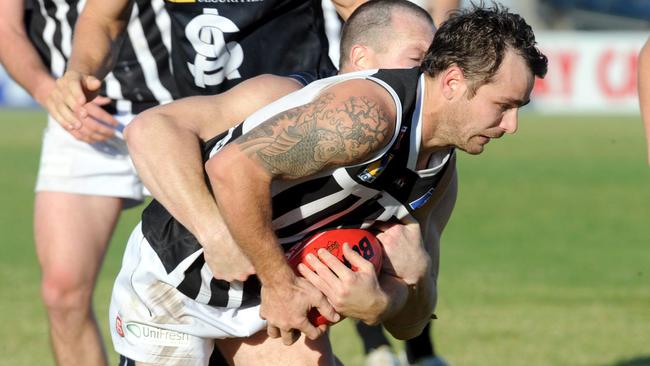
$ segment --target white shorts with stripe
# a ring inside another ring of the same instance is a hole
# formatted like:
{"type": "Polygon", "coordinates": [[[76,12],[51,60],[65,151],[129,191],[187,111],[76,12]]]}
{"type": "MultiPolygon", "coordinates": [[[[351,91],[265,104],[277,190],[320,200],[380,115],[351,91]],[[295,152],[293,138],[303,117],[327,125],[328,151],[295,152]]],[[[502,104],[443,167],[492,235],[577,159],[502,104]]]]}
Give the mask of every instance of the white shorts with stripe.
{"type": "Polygon", "coordinates": [[[118,353],[136,361],[155,364],[207,365],[214,346],[214,339],[237,337],[247,337],[265,328],[266,322],[259,317],[259,306],[240,308],[215,307],[201,303],[182,294],[171,283],[164,281],[169,276],[157,255],[144,237],[139,223],[132,233],[125,250],[122,266],[114,285],[110,308],[110,328],[114,348],[118,353]]]}
{"type": "Polygon", "coordinates": [[[36,186],[36,191],[62,192],[125,198],[127,206],[142,202],[144,195],[148,194],[138,176],[134,166],[128,154],[128,150],[125,142],[121,135],[122,129],[135,117],[130,114],[114,116],[120,124],[116,129],[116,137],[107,141],[93,144],[89,144],[76,139],[60,126],[52,117],[48,115],[48,124],[44,132],[39,171],[36,186]]]}

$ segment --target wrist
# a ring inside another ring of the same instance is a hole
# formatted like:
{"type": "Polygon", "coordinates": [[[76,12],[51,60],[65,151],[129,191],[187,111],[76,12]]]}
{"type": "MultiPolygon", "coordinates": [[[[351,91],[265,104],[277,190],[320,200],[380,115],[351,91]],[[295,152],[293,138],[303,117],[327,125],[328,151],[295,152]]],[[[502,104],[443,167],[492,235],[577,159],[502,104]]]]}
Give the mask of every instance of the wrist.
{"type": "Polygon", "coordinates": [[[32,92],[32,96],[37,103],[42,106],[45,107],[48,98],[50,94],[55,87],[55,80],[48,76],[44,77],[40,80],[38,82],[32,92]]]}

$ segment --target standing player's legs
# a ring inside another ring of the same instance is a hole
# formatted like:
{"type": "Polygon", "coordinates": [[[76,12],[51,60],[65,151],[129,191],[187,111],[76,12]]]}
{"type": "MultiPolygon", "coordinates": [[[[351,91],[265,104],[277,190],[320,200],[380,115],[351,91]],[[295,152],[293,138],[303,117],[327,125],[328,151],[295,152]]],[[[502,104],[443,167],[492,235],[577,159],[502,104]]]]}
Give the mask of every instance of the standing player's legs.
{"type": "MultiPolygon", "coordinates": [[[[51,340],[58,365],[105,365],[108,361],[92,306],[92,296],[98,273],[115,225],[124,204],[142,200],[143,189],[128,155],[124,141],[116,139],[103,143],[90,145],[77,140],[50,118],[44,137],[36,191],[34,226],[36,249],[42,271],[42,295],[49,318],[51,340]]],[[[130,121],[133,116],[117,116],[118,121],[124,123],[130,121]]]]}
{"type": "Polygon", "coordinates": [[[92,309],[92,295],[98,273],[109,241],[122,207],[122,199],[113,197],[92,196],[58,192],[39,192],[36,196],[34,221],[36,249],[42,272],[42,294],[49,318],[51,341],[57,363],[61,365],[105,365],[107,361],[106,354],[95,315],[92,309]]]}

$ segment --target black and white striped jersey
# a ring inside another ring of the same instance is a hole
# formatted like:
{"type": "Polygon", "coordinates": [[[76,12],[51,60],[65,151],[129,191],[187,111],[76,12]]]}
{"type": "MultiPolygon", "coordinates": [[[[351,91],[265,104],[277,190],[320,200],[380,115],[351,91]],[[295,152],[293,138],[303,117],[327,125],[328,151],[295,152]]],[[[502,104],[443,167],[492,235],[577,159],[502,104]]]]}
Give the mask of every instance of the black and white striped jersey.
{"type": "MultiPolygon", "coordinates": [[[[276,234],[285,251],[301,239],[321,230],[345,227],[370,228],[377,222],[385,222],[402,219],[427,202],[432,195],[451,160],[453,149],[446,150],[432,156],[427,169],[417,171],[416,166],[420,149],[422,118],[421,114],[424,91],[423,77],[417,69],[402,70],[371,70],[346,74],[320,80],[263,108],[235,127],[206,143],[205,158],[212,156],[228,143],[280,112],[309,102],[325,88],[336,83],[356,78],[368,79],[378,83],[391,93],[397,106],[396,131],[390,143],[367,162],[355,166],[341,167],[301,179],[289,181],[275,181],[272,185],[272,223],[276,234]]],[[[142,233],[156,253],[168,276],[163,279],[190,297],[213,306],[244,306],[257,303],[260,284],[254,278],[242,283],[230,283],[214,279],[204,260],[201,247],[194,237],[165,210],[156,200],[143,211],[142,233]]]]}
{"type": "Polygon", "coordinates": [[[332,75],[335,69],[328,55],[329,46],[325,30],[321,0],[165,0],[172,25],[173,69],[181,96],[202,95],[211,95],[224,92],[242,81],[255,76],[268,73],[279,75],[286,75],[298,71],[306,71],[316,75],[320,78],[332,75]]]}
{"type": "MultiPolygon", "coordinates": [[[[130,21],[113,70],[107,76],[102,86],[101,94],[111,98],[114,102],[105,109],[113,113],[138,113],[147,108],[170,101],[176,97],[176,86],[171,71],[170,57],[171,41],[170,19],[164,8],[163,0],[135,0],[130,21]]],[[[27,0],[26,24],[31,41],[37,49],[43,61],[49,68],[54,77],[59,77],[64,74],[71,51],[74,27],[86,0],[27,0]]]]}

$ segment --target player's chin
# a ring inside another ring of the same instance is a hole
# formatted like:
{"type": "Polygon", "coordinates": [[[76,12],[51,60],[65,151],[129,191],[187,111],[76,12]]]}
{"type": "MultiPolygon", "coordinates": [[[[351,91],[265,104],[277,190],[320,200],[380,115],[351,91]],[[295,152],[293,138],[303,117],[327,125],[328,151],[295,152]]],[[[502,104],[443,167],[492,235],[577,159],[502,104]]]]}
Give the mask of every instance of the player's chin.
{"type": "Polygon", "coordinates": [[[469,142],[466,146],[460,147],[461,149],[467,153],[472,155],[476,155],[481,154],[484,150],[484,144],[469,142]]]}

